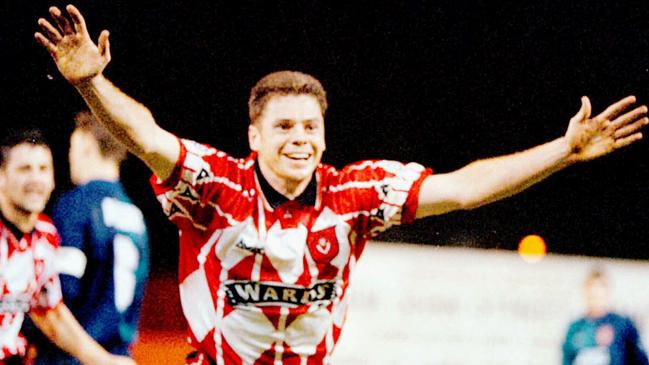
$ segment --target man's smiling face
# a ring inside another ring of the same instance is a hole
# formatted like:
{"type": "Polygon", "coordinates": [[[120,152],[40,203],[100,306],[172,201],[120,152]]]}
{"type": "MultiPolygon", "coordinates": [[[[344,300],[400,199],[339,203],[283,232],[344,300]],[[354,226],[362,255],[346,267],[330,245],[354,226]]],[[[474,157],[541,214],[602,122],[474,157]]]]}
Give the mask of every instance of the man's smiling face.
{"type": "Polygon", "coordinates": [[[44,209],[54,188],[54,182],[53,161],[51,152],[48,146],[23,143],[12,147],[7,160],[0,170],[0,189],[6,200],[13,208],[26,214],[41,213],[44,209]]]}
{"type": "Polygon", "coordinates": [[[274,181],[296,185],[310,179],[321,159],[325,149],[324,124],[323,113],[316,97],[306,94],[275,95],[267,102],[260,117],[249,127],[249,141],[251,149],[257,152],[259,164],[265,176],[270,182],[274,181]]]}

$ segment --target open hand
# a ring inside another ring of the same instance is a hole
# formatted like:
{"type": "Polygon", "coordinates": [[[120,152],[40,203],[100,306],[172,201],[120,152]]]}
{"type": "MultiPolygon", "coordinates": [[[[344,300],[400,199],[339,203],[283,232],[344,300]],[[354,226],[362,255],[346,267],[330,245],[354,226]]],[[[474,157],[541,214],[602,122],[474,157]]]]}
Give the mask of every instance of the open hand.
{"type": "Polygon", "coordinates": [[[56,7],[50,7],[49,12],[56,26],[45,19],[41,18],[37,21],[43,32],[35,32],[35,38],[51,55],[61,73],[71,84],[75,85],[91,79],[101,73],[110,60],[109,35],[107,30],[102,31],[98,40],[98,45],[94,44],[88,33],[84,19],[78,9],[72,5],[68,5],[66,9],[72,22],[56,7]]]}
{"type": "Polygon", "coordinates": [[[597,116],[590,118],[591,112],[591,105],[588,97],[583,96],[581,109],[570,121],[565,137],[575,161],[586,161],[596,158],[633,143],[641,139],[643,135],[639,130],[649,123],[647,116],[647,107],[643,105],[625,113],[625,111],[636,102],[635,96],[629,96],[611,105],[597,116]]]}

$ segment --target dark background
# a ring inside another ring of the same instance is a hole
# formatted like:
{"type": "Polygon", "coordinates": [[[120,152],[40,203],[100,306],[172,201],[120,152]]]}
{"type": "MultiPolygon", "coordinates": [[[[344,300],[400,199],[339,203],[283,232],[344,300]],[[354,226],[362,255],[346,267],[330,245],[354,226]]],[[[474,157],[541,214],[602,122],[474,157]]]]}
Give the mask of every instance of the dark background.
{"type": "MultiPolygon", "coordinates": [[[[418,162],[443,173],[460,167],[476,159],[514,152],[557,138],[565,132],[569,118],[579,110],[581,94],[590,96],[595,113],[628,94],[635,94],[641,103],[649,103],[649,1],[533,1],[509,5],[494,1],[463,1],[357,2],[340,6],[328,1],[155,1],[98,0],[76,2],[85,17],[94,40],[103,28],[111,30],[112,61],[105,73],[117,86],[149,107],[161,126],[179,135],[211,144],[235,156],[247,155],[247,92],[261,76],[279,69],[301,70],[319,78],[329,93],[330,108],[327,115],[327,151],[323,161],[338,167],[361,159],[376,158],[418,162]]],[[[564,170],[518,196],[475,210],[421,220],[412,227],[394,229],[382,238],[439,245],[515,249],[523,236],[534,233],[545,237],[550,253],[649,259],[648,144],[646,140],[607,157],[564,170]]],[[[33,40],[37,18],[46,15],[49,4],[64,6],[65,2],[4,0],[1,6],[0,48],[3,60],[1,109],[3,130],[30,124],[43,128],[53,142],[57,171],[57,194],[70,188],[66,160],[73,113],[85,106],[75,90],[60,77],[51,59],[33,40]]],[[[151,231],[154,271],[170,271],[177,266],[177,232],[164,217],[148,185],[148,169],[132,156],[123,167],[123,180],[134,201],[143,208],[151,231]]]]}

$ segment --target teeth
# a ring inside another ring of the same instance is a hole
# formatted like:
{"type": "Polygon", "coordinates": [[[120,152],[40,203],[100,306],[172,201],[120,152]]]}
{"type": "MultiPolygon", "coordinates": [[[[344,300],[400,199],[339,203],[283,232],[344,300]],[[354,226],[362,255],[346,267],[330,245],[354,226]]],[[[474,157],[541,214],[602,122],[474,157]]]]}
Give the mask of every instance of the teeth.
{"type": "Polygon", "coordinates": [[[305,153],[290,153],[292,154],[287,154],[288,157],[292,159],[307,159],[309,158],[309,154],[305,153]]]}

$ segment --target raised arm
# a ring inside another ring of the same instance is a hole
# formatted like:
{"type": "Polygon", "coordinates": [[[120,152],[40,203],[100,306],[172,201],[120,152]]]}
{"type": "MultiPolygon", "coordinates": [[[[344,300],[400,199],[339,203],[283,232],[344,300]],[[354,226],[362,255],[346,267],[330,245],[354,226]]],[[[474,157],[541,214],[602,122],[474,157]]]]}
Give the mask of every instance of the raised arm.
{"type": "Polygon", "coordinates": [[[36,313],[30,313],[30,316],[36,325],[50,340],[62,349],[79,359],[79,361],[85,365],[135,365],[134,361],[128,357],[112,355],[103,348],[93,339],[87,334],[68,309],[62,302],[54,308],[49,310],[42,314],[36,313]]]}
{"type": "Polygon", "coordinates": [[[66,8],[69,19],[56,7],[50,7],[49,11],[53,23],[42,18],[37,21],[43,32],[34,33],[36,40],[50,53],[63,77],[78,90],[92,112],[105,127],[134,154],[146,163],[157,176],[164,179],[171,174],[179,154],[179,146],[177,138],[157,125],[150,111],[143,105],[122,92],[103,76],[102,72],[110,60],[109,32],[105,29],[100,34],[97,45],[91,40],[83,17],[77,8],[69,4],[66,8]]]}
{"type": "Polygon", "coordinates": [[[629,96],[613,104],[597,116],[590,118],[591,106],[588,98],[583,96],[581,109],[570,121],[567,132],[563,137],[525,151],[504,156],[476,161],[451,173],[432,175],[425,180],[420,191],[417,217],[422,217],[440,214],[459,209],[472,209],[515,194],[540,181],[550,175],[574,163],[591,160],[640,140],[643,135],[638,131],[649,122],[646,116],[648,108],[643,105],[627,111],[636,101],[634,96],[629,96]]]}

